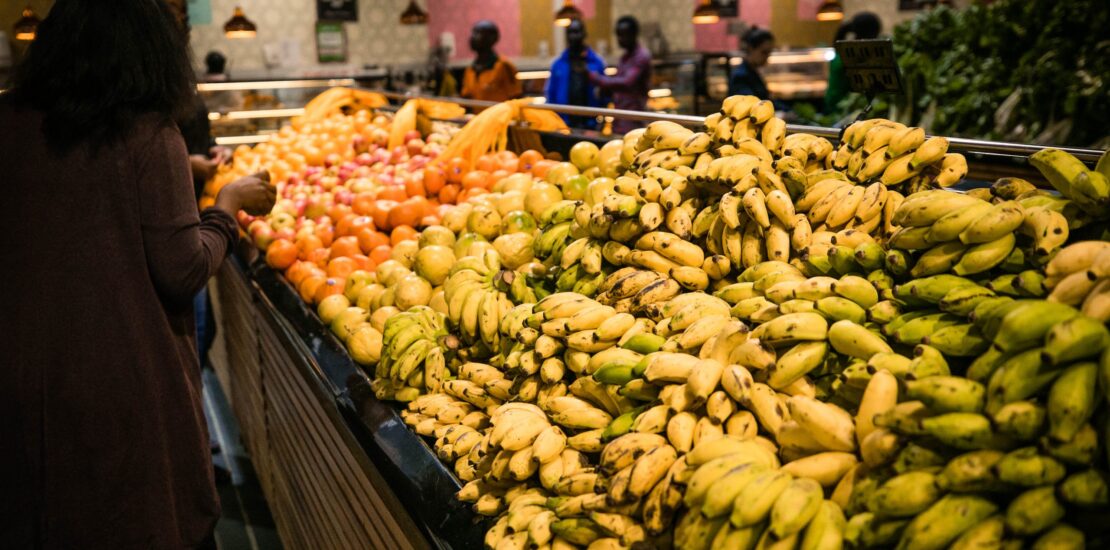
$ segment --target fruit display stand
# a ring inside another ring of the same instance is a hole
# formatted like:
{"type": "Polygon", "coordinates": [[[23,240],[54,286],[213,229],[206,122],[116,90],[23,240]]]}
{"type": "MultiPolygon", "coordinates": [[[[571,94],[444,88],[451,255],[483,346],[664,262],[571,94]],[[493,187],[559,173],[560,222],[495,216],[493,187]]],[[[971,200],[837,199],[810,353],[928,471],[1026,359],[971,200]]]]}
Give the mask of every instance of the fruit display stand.
{"type": "MultiPolygon", "coordinates": [[[[473,506],[459,499],[460,489],[466,490],[450,467],[440,462],[428,441],[405,424],[403,404],[375,398],[372,368],[356,365],[343,345],[281,274],[244,252],[227,263],[211,286],[220,330],[212,361],[238,418],[284,542],[291,547],[480,548],[492,522],[477,513],[481,502],[473,506]]],[[[950,139],[950,150],[967,154],[969,179],[990,179],[994,173],[1012,174],[1024,170],[1013,160],[1041,149],[1015,144],[950,139]]],[[[700,118],[541,105],[531,107],[576,115],[627,116],[643,120],[669,120],[691,128],[702,125],[700,118]]],[[[797,400],[790,413],[800,420],[849,413],[815,399],[797,400]]],[[[788,473],[799,477],[790,494],[804,498],[811,519],[819,508],[811,506],[816,486],[797,459],[788,473]]],[[[791,345],[793,337],[775,336],[779,323],[754,321],[755,313],[732,314],[757,327],[752,334],[791,345]]],[[[862,329],[850,322],[839,322],[827,330],[833,348],[840,352],[839,343],[855,340],[862,329]]],[[[525,139],[534,144],[536,138],[550,151],[567,156],[570,143],[584,138],[540,134],[525,139]]],[[[855,447],[854,437],[831,432],[812,443],[824,449],[855,447]]],[[[777,387],[757,384],[770,392],[770,400],[751,406],[762,423],[764,413],[780,405],[774,391],[777,387]]],[[[786,127],[789,133],[805,132],[835,141],[841,132],[823,128],[786,127]]],[[[1074,157],[1093,164],[1101,151],[1068,150],[1074,157]]],[[[617,418],[638,422],[657,406],[644,411],[644,406],[617,418]]],[[[782,490],[791,479],[783,473],[764,479],[782,490]]],[[[797,359],[815,346],[791,348],[797,359]]],[[[857,460],[845,452],[821,453],[857,460]]],[[[930,390],[920,383],[914,391],[926,395],[930,390]]],[[[835,482],[818,477],[828,490],[835,482]]],[[[752,443],[751,453],[765,453],[752,443]]],[[[832,508],[819,503],[820,514],[832,508]]],[[[819,337],[800,339],[825,340],[825,329],[819,337]]]]}

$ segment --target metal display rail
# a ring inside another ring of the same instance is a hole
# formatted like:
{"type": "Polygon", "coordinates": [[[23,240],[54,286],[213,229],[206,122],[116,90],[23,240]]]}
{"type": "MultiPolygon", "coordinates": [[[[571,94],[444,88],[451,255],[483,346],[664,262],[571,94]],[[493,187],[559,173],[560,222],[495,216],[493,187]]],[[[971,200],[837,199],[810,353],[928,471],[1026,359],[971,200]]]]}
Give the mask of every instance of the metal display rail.
{"type": "MultiPolygon", "coordinates": [[[[691,128],[700,127],[703,123],[703,117],[662,113],[548,104],[529,104],[523,108],[550,111],[565,115],[582,116],[609,117],[648,122],[662,120],[675,122],[691,128]]],[[[1024,158],[1050,146],[1023,144],[954,137],[949,137],[950,150],[970,155],[984,155],[1018,157],[1024,158]]],[[[370,90],[395,100],[405,100],[417,97],[453,103],[470,108],[484,108],[497,104],[492,102],[446,97],[409,95],[375,89],[370,90]]],[[[786,124],[787,133],[808,133],[828,139],[834,143],[838,143],[841,129],[806,125],[786,124]]],[[[1055,147],[1070,153],[1082,161],[1093,165],[1104,151],[1096,149],[1069,147],[1055,147]]]]}

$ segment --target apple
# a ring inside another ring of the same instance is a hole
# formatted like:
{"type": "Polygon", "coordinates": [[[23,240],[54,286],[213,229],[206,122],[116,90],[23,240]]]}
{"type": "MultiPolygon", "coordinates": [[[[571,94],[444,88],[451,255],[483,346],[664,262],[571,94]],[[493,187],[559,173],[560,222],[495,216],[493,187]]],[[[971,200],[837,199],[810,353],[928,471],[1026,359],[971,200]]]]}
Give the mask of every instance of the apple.
{"type": "Polygon", "coordinates": [[[307,202],[303,215],[309,219],[317,219],[325,215],[329,205],[319,197],[314,199],[307,202]]]}
{"type": "Polygon", "coordinates": [[[408,152],[406,148],[402,146],[397,146],[392,149],[389,162],[392,164],[396,164],[403,160],[406,156],[408,152]]]}
{"type": "Polygon", "coordinates": [[[418,138],[406,140],[406,148],[409,155],[413,155],[417,154],[421,152],[425,143],[422,139],[418,138]]]}
{"type": "Polygon", "coordinates": [[[365,136],[361,135],[355,135],[352,139],[351,145],[353,149],[357,152],[361,153],[366,151],[369,145],[369,140],[365,136]]]}
{"type": "Polygon", "coordinates": [[[286,240],[293,241],[295,237],[295,233],[293,229],[289,228],[282,228],[274,231],[275,240],[279,240],[283,239],[286,240]]]}
{"type": "Polygon", "coordinates": [[[279,212],[269,217],[269,223],[271,228],[275,231],[286,229],[292,230],[292,229],[296,223],[296,219],[288,213],[284,212],[279,212]]]}
{"type": "Polygon", "coordinates": [[[236,217],[238,223],[241,228],[246,229],[249,225],[249,224],[255,220],[255,217],[241,210],[237,212],[236,217]]]}
{"type": "Polygon", "coordinates": [[[355,157],[355,161],[360,165],[365,166],[372,165],[374,156],[369,153],[364,152],[355,157]]]}
{"type": "Polygon", "coordinates": [[[403,139],[406,143],[407,142],[414,139],[422,139],[422,134],[417,130],[409,130],[404,134],[403,139]]]}
{"type": "Polygon", "coordinates": [[[248,227],[248,231],[256,247],[265,251],[275,238],[274,233],[270,225],[264,220],[259,219],[251,222],[248,227]]]}

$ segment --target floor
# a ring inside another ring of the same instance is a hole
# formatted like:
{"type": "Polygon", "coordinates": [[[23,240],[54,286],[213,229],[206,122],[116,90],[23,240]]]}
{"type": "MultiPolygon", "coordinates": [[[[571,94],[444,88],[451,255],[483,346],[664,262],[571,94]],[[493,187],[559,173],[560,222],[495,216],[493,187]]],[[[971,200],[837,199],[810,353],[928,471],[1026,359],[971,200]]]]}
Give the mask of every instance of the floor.
{"type": "Polygon", "coordinates": [[[217,469],[217,485],[223,512],[214,532],[219,550],[266,550],[281,549],[282,545],[260,486],[247,453],[240,440],[237,423],[215,374],[209,368],[203,371],[204,391],[204,408],[213,445],[218,445],[220,452],[213,455],[213,461],[217,469]]]}

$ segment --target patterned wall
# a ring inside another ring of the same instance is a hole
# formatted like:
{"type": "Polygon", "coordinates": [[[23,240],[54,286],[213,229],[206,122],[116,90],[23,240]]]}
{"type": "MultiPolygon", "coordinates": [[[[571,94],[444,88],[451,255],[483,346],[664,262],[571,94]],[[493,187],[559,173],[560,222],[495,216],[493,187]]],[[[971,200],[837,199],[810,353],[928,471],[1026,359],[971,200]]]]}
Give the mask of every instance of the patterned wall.
{"type": "MultiPolygon", "coordinates": [[[[198,65],[209,50],[219,50],[229,58],[229,70],[257,70],[265,68],[262,45],[287,40],[295,41],[300,47],[303,66],[317,65],[314,34],[316,21],[315,2],[308,0],[211,0],[213,22],[209,25],[194,25],[191,37],[192,49],[198,65]],[[258,30],[257,38],[232,40],[223,35],[222,26],[231,15],[236,5],[242,6],[248,18],[256,23],[258,30]]],[[[397,23],[400,14],[408,4],[407,0],[359,0],[359,21],[345,24],[348,43],[348,64],[356,67],[366,64],[383,64],[423,62],[428,54],[427,28],[423,26],[404,26],[397,23]]]]}

